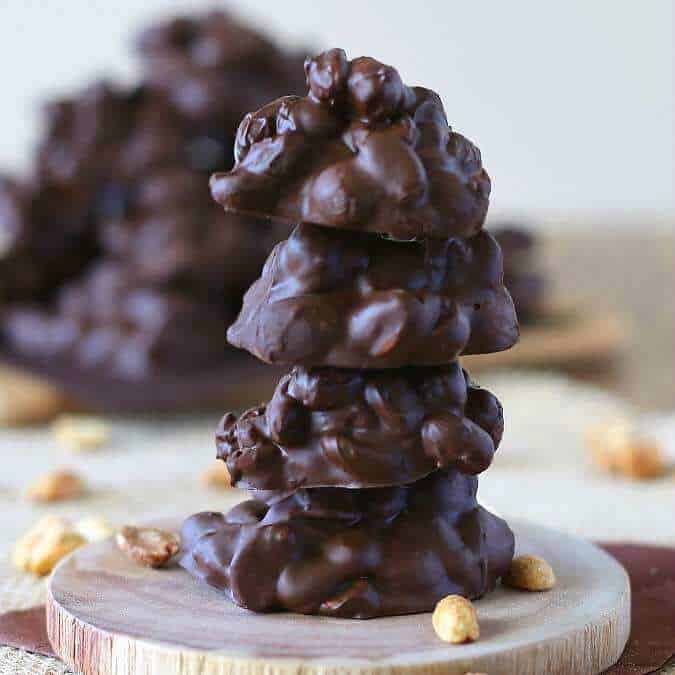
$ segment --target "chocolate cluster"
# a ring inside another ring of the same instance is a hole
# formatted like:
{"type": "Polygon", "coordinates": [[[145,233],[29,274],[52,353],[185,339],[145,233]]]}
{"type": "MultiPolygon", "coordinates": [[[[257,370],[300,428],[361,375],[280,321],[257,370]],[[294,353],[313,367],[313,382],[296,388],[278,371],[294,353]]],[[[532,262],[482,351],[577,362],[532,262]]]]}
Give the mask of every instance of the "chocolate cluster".
{"type": "Polygon", "coordinates": [[[21,345],[23,353],[42,363],[52,358],[62,358],[93,374],[101,373],[124,379],[141,379],[149,373],[170,369],[171,373],[182,374],[198,371],[222,360],[223,325],[235,315],[232,309],[229,314],[214,304],[195,302],[191,295],[179,290],[158,289],[134,279],[127,268],[111,262],[101,262],[91,267],[84,278],[60,288],[52,310],[23,305],[8,312],[4,322],[5,333],[11,343],[21,345]]]}
{"type": "MultiPolygon", "coordinates": [[[[186,119],[207,129],[213,138],[226,134],[232,139],[240,119],[246,111],[259,108],[270,99],[292,92],[301,92],[305,85],[301,69],[305,54],[285,52],[265,36],[220,11],[210,11],[201,16],[195,17],[184,16],[176,17],[151,27],[140,35],[137,45],[145,76],[154,87],[163,92],[186,119]]],[[[226,161],[230,161],[231,152],[226,161]]]]}
{"type": "Polygon", "coordinates": [[[46,129],[36,152],[34,169],[26,182],[0,178],[0,338],[3,352],[29,358],[54,358],[72,363],[73,369],[93,368],[92,374],[139,379],[155,374],[200,373],[207,367],[228,365],[222,339],[226,326],[236,315],[245,289],[253,282],[273,245],[289,231],[285,226],[270,227],[249,216],[226,213],[210,201],[206,176],[231,162],[237,121],[250,109],[279,94],[303,89],[298,55],[286,52],[221,11],[194,17],[178,17],[150,28],[139,39],[143,79],[130,87],[104,81],[91,84],[73,97],[55,100],[46,106],[46,129]]]}
{"type": "Polygon", "coordinates": [[[546,304],[550,289],[546,278],[537,265],[536,256],[536,241],[534,236],[531,232],[516,224],[504,223],[495,228],[493,233],[504,254],[504,283],[512,297],[521,323],[533,323],[542,318],[546,311],[546,304]]]}
{"type": "Polygon", "coordinates": [[[269,363],[296,363],[306,365],[329,365],[353,368],[398,368],[408,364],[427,365],[448,363],[462,354],[502,351],[514,345],[519,333],[512,301],[502,282],[501,249],[485,230],[470,239],[430,239],[425,241],[397,242],[369,233],[348,233],[308,224],[298,225],[289,238],[276,246],[265,265],[262,274],[246,294],[240,316],[228,331],[228,341],[269,363]]]}
{"type": "Polygon", "coordinates": [[[208,512],[191,516],[182,527],[183,565],[191,574],[228,593],[234,602],[259,613],[280,610],[337,617],[366,619],[373,617],[431,611],[440,598],[453,593],[476,599],[492,588],[509,565],[513,554],[513,537],[506,523],[479,506],[476,500],[477,479],[451,470],[439,471],[411,485],[363,490],[332,488],[299,489],[289,494],[266,494],[236,506],[227,514],[208,512]]]}
{"type": "Polygon", "coordinates": [[[477,474],[487,468],[501,439],[503,424],[502,406],[491,393],[472,384],[466,372],[454,361],[449,365],[434,368],[412,367],[379,371],[297,367],[281,379],[269,403],[246,411],[238,418],[229,412],[222,420],[216,436],[219,459],[225,460],[234,486],[264,490],[330,486],[353,488],[377,487],[413,482],[440,468],[453,468],[464,474],[477,474]]]}
{"type": "Polygon", "coordinates": [[[238,415],[226,413],[216,433],[217,456],[226,462],[233,484],[254,490],[254,498],[225,513],[195,514],[183,525],[181,565],[192,574],[224,592],[239,605],[260,612],[282,610],[349,618],[364,618],[429,611],[442,596],[455,592],[474,599],[490,591],[508,568],[514,549],[513,535],[504,521],[481,508],[476,501],[477,475],[489,467],[503,432],[502,406],[491,393],[473,384],[456,359],[462,354],[497,351],[510,347],[519,336],[515,310],[504,284],[501,251],[492,236],[482,230],[490,184],[475,146],[449,128],[439,97],[426,89],[405,87],[395,69],[365,57],[349,61],[341,50],[332,50],[305,62],[308,96],[282,98],[245,117],[238,130],[235,168],[211,178],[212,195],[231,213],[253,213],[284,221],[300,221],[288,239],[275,246],[259,278],[251,287],[227,339],[265,361],[292,365],[268,402],[238,415]]]}
{"type": "Polygon", "coordinates": [[[439,96],[426,88],[405,86],[396,70],[367,56],[348,61],[343,51],[336,48],[304,63],[309,91],[306,97],[286,96],[246,116],[239,127],[235,147],[236,164],[232,172],[215,174],[210,182],[214,198],[227,209],[270,216],[293,222],[310,222],[325,226],[389,234],[397,238],[474,236],[480,229],[487,213],[491,181],[482,166],[480,151],[467,139],[450,128],[439,96]]]}

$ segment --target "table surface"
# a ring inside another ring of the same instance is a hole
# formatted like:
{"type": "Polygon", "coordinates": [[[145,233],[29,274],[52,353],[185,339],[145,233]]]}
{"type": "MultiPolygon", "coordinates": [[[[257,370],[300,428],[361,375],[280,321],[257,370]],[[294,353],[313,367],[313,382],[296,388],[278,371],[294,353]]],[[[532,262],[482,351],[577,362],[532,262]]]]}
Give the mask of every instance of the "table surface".
{"type": "MultiPolygon", "coordinates": [[[[182,517],[201,509],[224,509],[243,496],[236,490],[203,489],[198,475],[213,462],[213,432],[218,413],[167,420],[150,417],[112,420],[113,438],[111,446],[86,455],[72,455],[58,448],[47,429],[0,430],[0,453],[7,459],[0,474],[0,612],[29,606],[44,600],[44,582],[14,571],[9,560],[10,547],[22,532],[47,511],[77,517],[99,514],[120,525],[154,517],[182,517]],[[22,495],[26,483],[42,472],[68,465],[82,473],[92,488],[84,500],[46,507],[27,503],[22,495]]],[[[675,546],[675,475],[647,483],[634,483],[600,474],[589,464],[583,438],[587,425],[625,412],[626,402],[613,395],[558,375],[538,373],[482,374],[479,381],[497,394],[504,405],[507,426],[504,440],[492,467],[482,477],[479,497],[507,518],[527,519],[589,539],[637,541],[675,546]]],[[[675,410],[673,371],[675,273],[673,269],[673,236],[661,235],[647,237],[621,232],[611,238],[570,232],[548,237],[543,243],[545,266],[556,273],[560,290],[584,296],[589,304],[597,303],[623,311],[637,326],[635,348],[630,352],[615,389],[633,403],[651,410],[675,410]]],[[[0,647],[0,673],[62,673],[66,670],[56,662],[0,647]]],[[[675,416],[659,419],[666,438],[675,439],[675,416]]]]}

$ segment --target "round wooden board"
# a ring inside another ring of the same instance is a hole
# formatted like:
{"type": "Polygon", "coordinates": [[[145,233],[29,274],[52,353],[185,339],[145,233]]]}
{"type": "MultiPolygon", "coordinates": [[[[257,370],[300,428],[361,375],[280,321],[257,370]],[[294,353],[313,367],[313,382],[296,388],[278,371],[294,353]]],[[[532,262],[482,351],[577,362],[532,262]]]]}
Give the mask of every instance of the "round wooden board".
{"type": "Polygon", "coordinates": [[[484,672],[493,675],[581,675],[601,672],[618,660],[628,638],[630,623],[630,592],[627,574],[613,558],[591,544],[535,525],[514,523],[518,551],[540,554],[552,563],[558,575],[558,587],[547,593],[530,593],[501,588],[476,603],[482,634],[476,643],[457,646],[441,642],[433,632],[430,614],[357,621],[287,614],[258,615],[236,607],[220,593],[188,576],[179,568],[152,570],[134,565],[110,542],[84,547],[61,563],[50,578],[47,605],[48,634],[55,651],[73,670],[88,675],[162,674],[167,675],[377,674],[448,673],[484,672]]]}

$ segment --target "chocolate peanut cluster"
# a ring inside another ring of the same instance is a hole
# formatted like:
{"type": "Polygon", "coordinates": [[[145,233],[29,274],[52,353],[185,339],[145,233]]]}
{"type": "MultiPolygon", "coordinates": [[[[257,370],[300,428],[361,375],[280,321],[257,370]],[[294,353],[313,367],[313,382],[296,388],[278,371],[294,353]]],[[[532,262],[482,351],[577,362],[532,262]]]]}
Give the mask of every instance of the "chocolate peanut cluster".
{"type": "Polygon", "coordinates": [[[379,371],[297,367],[281,379],[269,404],[247,410],[238,418],[229,413],[223,418],[216,436],[219,458],[225,460],[234,485],[265,490],[328,486],[355,488],[386,486],[416,481],[437,469],[452,467],[461,473],[476,474],[488,468],[503,433],[502,407],[491,393],[472,384],[468,376],[456,362],[437,368],[412,367],[379,371]]]}
{"type": "Polygon", "coordinates": [[[451,470],[439,471],[411,485],[363,490],[332,488],[299,489],[289,494],[262,494],[259,498],[241,503],[226,514],[207,512],[192,516],[182,527],[183,565],[191,574],[228,593],[233,601],[256,612],[283,610],[336,617],[368,619],[373,617],[431,611],[438,600],[449,594],[461,594],[473,599],[482,596],[508,568],[513,555],[513,537],[506,523],[476,504],[477,479],[451,470]]]}
{"type": "Polygon", "coordinates": [[[48,358],[71,363],[73,371],[141,380],[152,375],[199,374],[206,368],[228,367],[222,336],[239,309],[243,293],[257,275],[273,245],[290,230],[285,226],[268,227],[250,216],[225,213],[210,201],[206,176],[231,162],[237,122],[248,110],[279,94],[302,90],[303,78],[297,54],[286,52],[221,11],[200,16],[175,18],[150,28],[139,40],[143,79],[129,87],[106,81],[92,83],[74,96],[53,101],[46,108],[46,129],[37,149],[33,171],[24,184],[10,178],[0,179],[0,337],[2,352],[24,359],[48,358]]]}
{"type": "Polygon", "coordinates": [[[476,598],[491,590],[508,568],[514,551],[513,535],[505,522],[481,508],[476,501],[477,475],[489,467],[503,432],[502,406],[491,393],[473,384],[456,359],[462,354],[498,351],[512,346],[519,335],[513,303],[503,283],[502,254],[494,238],[482,230],[490,184],[476,148],[449,128],[439,97],[426,89],[405,87],[395,69],[365,57],[349,61],[341,50],[331,50],[305,62],[309,96],[282,98],[245,117],[238,130],[235,168],[210,180],[213,196],[231,213],[254,213],[285,221],[300,221],[288,239],[275,246],[227,338],[267,362],[291,364],[292,370],[281,378],[269,403],[248,410],[240,416],[225,414],[216,434],[218,457],[226,462],[234,485],[254,489],[254,497],[225,514],[199,513],[184,523],[181,565],[192,574],[227,593],[235,603],[255,611],[283,610],[340,617],[363,618],[428,611],[447,593],[476,598]]]}
{"type": "Polygon", "coordinates": [[[367,233],[349,233],[308,224],[299,224],[288,239],[278,244],[265,264],[261,278],[255,282],[245,296],[241,315],[228,331],[228,341],[269,363],[297,363],[305,365],[329,365],[353,368],[396,368],[411,364],[422,365],[445,364],[464,354],[501,351],[512,346],[518,338],[518,326],[511,299],[502,282],[502,261],[499,246],[485,230],[470,239],[430,239],[426,241],[397,242],[367,233]]]}
{"type": "Polygon", "coordinates": [[[439,96],[426,88],[405,86],[396,70],[367,56],[348,61],[343,51],[336,48],[304,63],[309,91],[306,97],[286,96],[246,116],[239,127],[235,147],[236,164],[232,172],[215,174],[210,181],[214,198],[227,209],[271,216],[293,222],[303,221],[336,228],[386,233],[398,238],[471,236],[479,232],[487,213],[491,182],[482,165],[480,152],[470,141],[450,128],[439,96]]]}
{"type": "Polygon", "coordinates": [[[93,373],[105,373],[119,378],[138,379],[169,366],[172,373],[190,373],[222,360],[221,344],[224,324],[235,315],[232,309],[229,315],[216,306],[197,302],[189,294],[175,290],[159,290],[134,279],[124,267],[111,262],[103,262],[92,266],[83,280],[62,286],[51,311],[24,305],[7,313],[4,330],[12,343],[22,345],[23,353],[43,362],[54,357],[66,358],[78,367],[93,373]]]}

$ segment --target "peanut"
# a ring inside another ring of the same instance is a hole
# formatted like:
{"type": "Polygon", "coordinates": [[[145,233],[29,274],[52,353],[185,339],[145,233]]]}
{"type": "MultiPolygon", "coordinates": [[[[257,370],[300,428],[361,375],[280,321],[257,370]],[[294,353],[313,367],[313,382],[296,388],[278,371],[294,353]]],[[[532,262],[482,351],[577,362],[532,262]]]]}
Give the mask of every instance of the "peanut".
{"type": "Polygon", "coordinates": [[[0,369],[0,426],[11,426],[40,424],[49,421],[67,407],[66,399],[51,385],[41,380],[17,370],[3,366],[0,369]]]}
{"type": "Polygon", "coordinates": [[[86,490],[84,481],[75,473],[64,469],[43,475],[27,486],[25,495],[28,500],[36,502],[45,503],[75,499],[80,497],[84,494],[86,490]]]}
{"type": "Polygon", "coordinates": [[[46,516],[33,526],[15,545],[13,551],[13,562],[18,569],[42,576],[49,574],[56,565],[63,557],[85,544],[86,540],[71,528],[67,522],[54,516],[46,516]]]}
{"type": "Polygon", "coordinates": [[[441,640],[455,644],[474,641],[478,639],[480,632],[476,611],[472,603],[464,597],[456,595],[449,595],[438,602],[432,616],[432,624],[436,633],[441,640]]]}
{"type": "Polygon", "coordinates": [[[178,551],[180,547],[180,540],[178,536],[170,532],[154,528],[139,528],[125,525],[116,535],[116,541],[119,548],[138,564],[149,567],[158,568],[166,564],[178,551]]]}
{"type": "Polygon", "coordinates": [[[66,449],[76,452],[83,452],[101,447],[110,440],[110,429],[106,421],[99,417],[76,415],[61,415],[53,424],[52,430],[57,443],[66,449]]]}
{"type": "Polygon", "coordinates": [[[535,591],[542,591],[549,590],[555,586],[556,582],[555,574],[550,564],[542,558],[534,555],[522,555],[513,559],[509,570],[502,580],[505,585],[522,590],[535,591]]]}
{"type": "Polygon", "coordinates": [[[661,450],[657,443],[644,435],[632,424],[624,419],[614,422],[601,424],[588,430],[586,436],[587,444],[591,452],[591,456],[596,465],[604,471],[637,480],[652,479],[663,475],[667,469],[661,450]]]}

